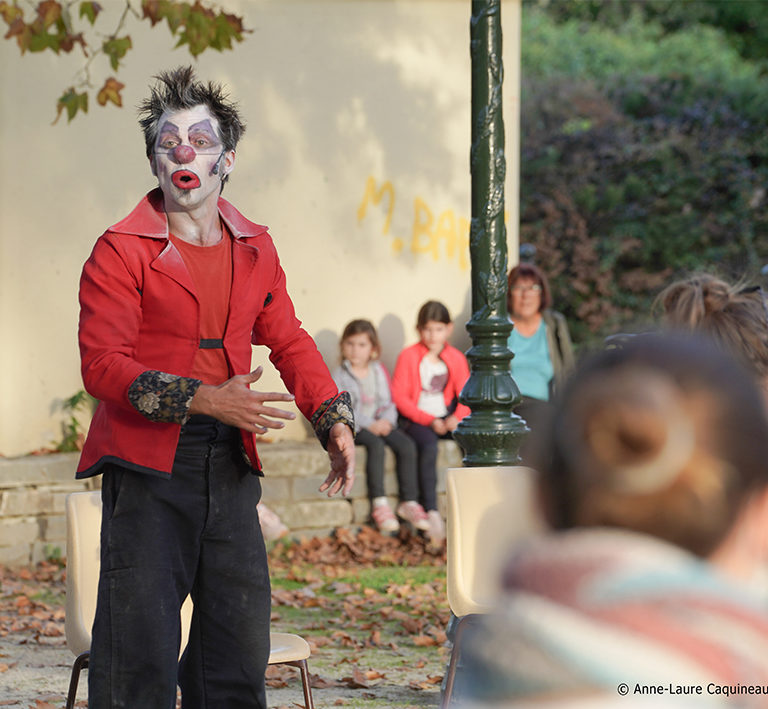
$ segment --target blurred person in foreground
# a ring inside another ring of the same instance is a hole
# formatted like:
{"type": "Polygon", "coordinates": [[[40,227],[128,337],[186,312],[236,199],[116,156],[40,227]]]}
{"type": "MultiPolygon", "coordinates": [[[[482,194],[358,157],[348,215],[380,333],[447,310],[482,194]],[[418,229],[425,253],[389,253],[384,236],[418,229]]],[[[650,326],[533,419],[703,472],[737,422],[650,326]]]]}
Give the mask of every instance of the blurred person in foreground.
{"type": "Polygon", "coordinates": [[[657,297],[654,306],[666,326],[682,331],[699,332],[715,341],[718,345],[736,355],[756,375],[768,399],[768,309],[762,289],[758,286],[747,287],[731,284],[720,278],[707,274],[696,274],[670,284],[657,297]]]}
{"type": "Polygon", "coordinates": [[[514,354],[511,364],[511,373],[523,397],[523,401],[515,407],[515,412],[530,424],[545,415],[547,404],[557,386],[563,382],[574,365],[573,348],[565,316],[551,309],[552,303],[551,291],[545,274],[536,266],[530,263],[521,263],[510,270],[508,277],[507,303],[509,315],[514,327],[508,339],[508,347],[514,354]]]}
{"type": "Polygon", "coordinates": [[[540,502],[553,531],[520,545],[503,572],[504,600],[497,614],[481,618],[467,630],[455,698],[467,706],[520,706],[532,700],[559,706],[623,706],[634,698],[656,706],[768,706],[768,596],[764,571],[768,553],[768,419],[753,377],[731,357],[705,340],[651,335],[635,338],[624,348],[602,352],[585,362],[557,399],[552,417],[536,436],[540,502]],[[664,696],[646,696],[644,686],[664,686],[664,696]],[[745,694],[748,685],[759,687],[760,694],[745,694]],[[724,697],[723,686],[738,697],[724,697]],[[623,683],[629,696],[618,695],[623,683]]]}

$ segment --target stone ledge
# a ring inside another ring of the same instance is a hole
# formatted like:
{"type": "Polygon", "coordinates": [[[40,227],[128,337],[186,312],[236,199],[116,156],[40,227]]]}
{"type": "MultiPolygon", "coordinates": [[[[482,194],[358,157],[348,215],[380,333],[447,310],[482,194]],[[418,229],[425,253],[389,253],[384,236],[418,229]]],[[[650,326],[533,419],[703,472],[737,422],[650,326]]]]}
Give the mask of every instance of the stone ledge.
{"type": "Polygon", "coordinates": [[[17,545],[28,544],[34,543],[40,537],[40,526],[37,519],[33,518],[20,518],[10,520],[4,519],[0,520],[0,538],[4,546],[13,547],[17,545]]]}
{"type": "MultiPolygon", "coordinates": [[[[0,489],[12,489],[18,487],[50,487],[57,485],[65,488],[97,482],[98,478],[75,482],[75,472],[79,453],[61,453],[57,454],[16,458],[0,458],[0,489]]],[[[327,454],[315,440],[303,442],[262,443],[259,447],[259,455],[266,478],[285,478],[321,476],[325,478],[329,471],[327,454]]],[[[438,469],[461,466],[461,452],[455,441],[439,441],[438,469]]],[[[365,458],[362,449],[358,447],[356,474],[364,480],[365,458]]],[[[388,448],[386,454],[386,470],[393,470],[394,457],[388,448]]]]}
{"type": "MultiPolygon", "coordinates": [[[[66,528],[64,514],[64,500],[70,492],[100,488],[100,476],[77,482],[74,476],[78,458],[77,452],[10,459],[0,459],[0,564],[12,566],[26,565],[40,560],[54,549],[66,555],[66,528]]],[[[328,498],[317,489],[329,473],[328,455],[315,439],[302,442],[261,443],[259,453],[265,475],[262,481],[263,500],[280,515],[293,537],[325,536],[336,527],[364,524],[370,518],[366,483],[364,450],[357,447],[356,480],[349,498],[328,498]]],[[[438,501],[441,511],[445,512],[445,469],[461,466],[461,451],[454,441],[440,441],[438,457],[438,501]]],[[[393,505],[397,504],[397,484],[394,455],[387,448],[385,462],[385,490],[393,505]]]]}
{"type": "Polygon", "coordinates": [[[11,488],[31,485],[35,486],[58,483],[70,483],[74,480],[76,467],[79,454],[75,453],[50,454],[52,455],[27,456],[19,458],[8,458],[0,459],[0,488],[11,488]]]}
{"type": "Polygon", "coordinates": [[[263,443],[258,446],[258,453],[265,477],[309,477],[318,475],[327,476],[328,472],[328,457],[326,452],[317,441],[311,440],[306,442],[289,442],[263,443]]]}

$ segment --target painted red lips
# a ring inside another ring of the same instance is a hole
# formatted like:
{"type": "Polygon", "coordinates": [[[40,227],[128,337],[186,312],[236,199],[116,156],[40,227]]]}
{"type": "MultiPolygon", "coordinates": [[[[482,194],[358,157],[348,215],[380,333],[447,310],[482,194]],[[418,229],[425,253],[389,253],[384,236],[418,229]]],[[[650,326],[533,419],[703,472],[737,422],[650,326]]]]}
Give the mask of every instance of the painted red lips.
{"type": "Polygon", "coordinates": [[[188,170],[178,170],[172,174],[171,178],[174,185],[179,189],[188,190],[200,187],[200,179],[196,174],[188,170]]]}

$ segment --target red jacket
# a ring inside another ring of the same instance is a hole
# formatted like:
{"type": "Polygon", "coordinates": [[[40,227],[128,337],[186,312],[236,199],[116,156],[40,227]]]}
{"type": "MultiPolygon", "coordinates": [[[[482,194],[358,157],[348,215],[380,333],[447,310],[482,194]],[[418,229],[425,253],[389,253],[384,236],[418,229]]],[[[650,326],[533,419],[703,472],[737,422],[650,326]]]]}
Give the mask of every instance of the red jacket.
{"type": "MultiPolygon", "coordinates": [[[[81,313],[79,331],[83,381],[87,390],[99,400],[78,466],[77,478],[97,474],[105,463],[118,460],[132,470],[170,473],[180,432],[180,424],[152,422],[137,411],[127,399],[127,390],[137,376],[150,369],[188,377],[199,343],[199,308],[192,280],[177,249],[168,238],[168,226],[160,190],[150,192],[127,217],[107,230],[98,240],[83,270],[80,287],[81,313]]],[[[311,337],[302,329],[286,289],[285,276],[267,228],[248,221],[230,203],[219,198],[219,215],[233,236],[233,277],[228,320],[222,344],[234,375],[248,373],[251,367],[252,343],[270,347],[270,357],[303,414],[309,418],[323,402],[335,396],[338,391],[311,337]]],[[[254,468],[260,468],[253,435],[241,431],[246,454],[254,468]]]]}
{"type": "MultiPolygon", "coordinates": [[[[419,369],[419,365],[429,350],[425,345],[419,342],[403,350],[398,357],[391,385],[393,399],[400,413],[412,421],[428,426],[435,417],[417,408],[422,386],[419,369]]],[[[446,364],[448,371],[448,381],[444,390],[445,405],[450,405],[459,395],[469,376],[469,368],[465,357],[458,349],[446,344],[439,356],[446,364]]],[[[459,403],[453,415],[460,420],[470,413],[469,407],[459,403]]]]}

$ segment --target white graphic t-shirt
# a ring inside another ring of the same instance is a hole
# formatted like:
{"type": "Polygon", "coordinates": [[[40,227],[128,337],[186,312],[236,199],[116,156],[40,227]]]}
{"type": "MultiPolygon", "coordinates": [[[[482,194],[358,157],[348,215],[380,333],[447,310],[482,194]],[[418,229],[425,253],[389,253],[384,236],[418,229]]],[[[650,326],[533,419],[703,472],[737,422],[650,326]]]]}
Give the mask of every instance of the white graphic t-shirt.
{"type": "Polygon", "coordinates": [[[420,362],[421,391],[418,402],[418,408],[437,418],[441,418],[447,416],[447,409],[443,393],[448,381],[448,372],[447,365],[442,361],[432,362],[425,356],[420,362]]]}

